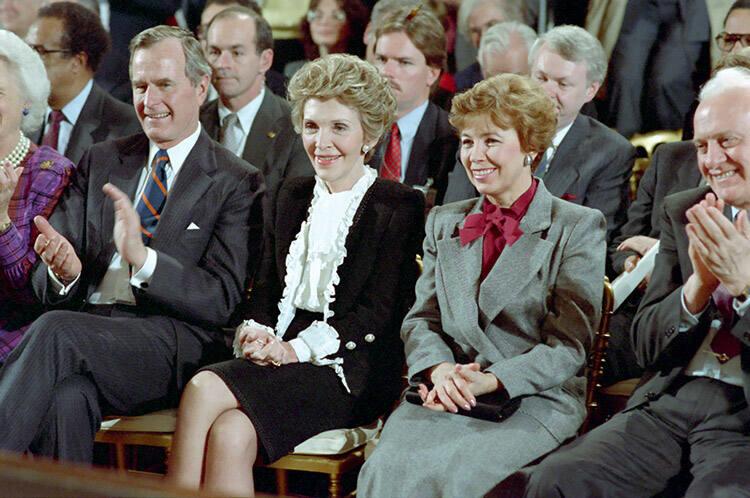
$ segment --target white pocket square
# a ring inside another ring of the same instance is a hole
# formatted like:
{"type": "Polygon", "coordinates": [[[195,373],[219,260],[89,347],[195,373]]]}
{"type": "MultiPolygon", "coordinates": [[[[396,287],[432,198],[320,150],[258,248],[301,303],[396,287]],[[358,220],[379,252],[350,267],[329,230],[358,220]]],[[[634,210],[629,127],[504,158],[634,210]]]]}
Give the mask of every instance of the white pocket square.
{"type": "Polygon", "coordinates": [[[191,222],[187,228],[187,230],[198,230],[201,228],[193,222],[191,222]]]}

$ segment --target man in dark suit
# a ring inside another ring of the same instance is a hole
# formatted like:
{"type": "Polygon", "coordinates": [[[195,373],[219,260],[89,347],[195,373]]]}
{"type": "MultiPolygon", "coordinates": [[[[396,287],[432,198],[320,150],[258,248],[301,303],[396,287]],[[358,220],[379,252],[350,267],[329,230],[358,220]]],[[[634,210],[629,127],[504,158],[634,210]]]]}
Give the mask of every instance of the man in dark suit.
{"type": "Polygon", "coordinates": [[[414,10],[408,6],[390,11],[376,28],[375,37],[375,66],[388,79],[397,101],[397,119],[371,161],[371,166],[378,168],[380,177],[405,183],[421,190],[427,195],[428,206],[441,203],[447,184],[447,176],[453,165],[458,143],[454,130],[448,121],[448,114],[429,100],[430,90],[436,85],[447,60],[444,30],[439,20],[428,9],[414,10]]]}
{"type": "Polygon", "coordinates": [[[314,171],[291,121],[289,104],[265,87],[264,75],[271,65],[273,58],[273,41],[271,29],[266,20],[256,12],[244,7],[236,6],[224,10],[215,15],[206,30],[206,54],[213,71],[213,81],[220,97],[204,105],[201,110],[200,119],[207,133],[235,154],[261,170],[265,178],[267,197],[266,208],[270,209],[274,203],[275,195],[283,180],[288,177],[312,176],[314,171]]]}
{"type": "Polygon", "coordinates": [[[652,496],[674,486],[673,477],[688,471],[693,477],[684,496],[696,497],[747,496],[750,483],[750,315],[750,225],[748,218],[750,200],[750,71],[740,68],[723,69],[702,89],[695,119],[695,140],[699,170],[709,185],[674,194],[665,200],[661,220],[660,250],[649,286],[633,325],[633,339],[638,360],[647,370],[624,411],[603,425],[549,456],[536,469],[513,476],[515,481],[525,481],[527,496],[625,497],[652,496]]]}
{"type": "Polygon", "coordinates": [[[200,126],[198,117],[209,83],[210,68],[197,41],[185,30],[160,25],[134,37],[131,68],[135,108],[144,133],[92,146],[81,161],[76,176],[49,222],[37,216],[35,222],[40,234],[34,244],[42,262],[34,270],[31,283],[40,299],[48,306],[69,308],[48,312],[34,323],[0,372],[0,449],[36,453],[85,462],[91,460],[94,438],[103,412],[136,413],[176,404],[185,382],[199,365],[227,354],[228,339],[221,331],[241,298],[258,257],[260,241],[262,178],[259,172],[212,141],[200,126]]]}
{"type": "Polygon", "coordinates": [[[109,36],[95,13],[80,5],[68,2],[49,4],[42,8],[27,37],[27,41],[42,57],[51,86],[46,124],[32,139],[37,143],[51,146],[77,164],[89,147],[95,143],[134,134],[140,130],[137,118],[131,107],[113,98],[93,81],[93,76],[109,46],[109,36]]]}
{"type": "MultiPolygon", "coordinates": [[[[562,26],[553,29],[538,38],[530,54],[531,76],[540,83],[556,104],[558,115],[557,131],[550,146],[541,158],[535,174],[542,178],[548,190],[555,195],[575,203],[597,209],[603,213],[607,221],[607,241],[611,242],[624,222],[628,203],[628,183],[635,157],[635,150],[628,141],[596,120],[580,113],[582,107],[595,96],[605,76],[606,62],[600,43],[581,27],[562,26]]],[[[476,193],[462,168],[455,168],[450,176],[445,203],[475,197],[476,193]]]]}

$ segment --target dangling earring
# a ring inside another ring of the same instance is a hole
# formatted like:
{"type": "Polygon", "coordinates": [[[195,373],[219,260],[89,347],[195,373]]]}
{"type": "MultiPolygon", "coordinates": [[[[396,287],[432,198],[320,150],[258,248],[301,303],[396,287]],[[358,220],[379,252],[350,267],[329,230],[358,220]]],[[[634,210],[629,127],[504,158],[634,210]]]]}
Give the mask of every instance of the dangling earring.
{"type": "Polygon", "coordinates": [[[30,112],[29,108],[23,108],[22,113],[23,116],[28,116],[30,112]]]}
{"type": "Polygon", "coordinates": [[[367,154],[370,150],[371,146],[368,144],[364,144],[362,147],[362,154],[367,154]]]}
{"type": "Polygon", "coordinates": [[[526,167],[531,167],[533,160],[530,154],[526,154],[524,158],[523,165],[526,167]]]}

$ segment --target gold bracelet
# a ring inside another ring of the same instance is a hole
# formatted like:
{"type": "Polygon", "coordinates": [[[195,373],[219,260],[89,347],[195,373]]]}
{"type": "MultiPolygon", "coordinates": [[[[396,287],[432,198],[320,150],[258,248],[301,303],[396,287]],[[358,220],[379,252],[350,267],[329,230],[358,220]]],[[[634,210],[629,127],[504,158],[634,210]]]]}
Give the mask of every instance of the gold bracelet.
{"type": "Polygon", "coordinates": [[[0,224],[0,234],[4,234],[6,232],[13,226],[13,222],[11,221],[9,221],[3,224],[0,224]]]}

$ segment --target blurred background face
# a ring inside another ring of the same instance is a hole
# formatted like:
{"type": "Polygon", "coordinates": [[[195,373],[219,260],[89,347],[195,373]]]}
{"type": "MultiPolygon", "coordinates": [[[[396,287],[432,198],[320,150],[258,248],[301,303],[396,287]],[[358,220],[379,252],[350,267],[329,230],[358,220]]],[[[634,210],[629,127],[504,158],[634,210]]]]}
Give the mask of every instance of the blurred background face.
{"type": "Polygon", "coordinates": [[[375,52],[375,64],[381,74],[387,78],[397,100],[399,118],[420,105],[429,97],[430,87],[439,78],[440,71],[428,65],[423,54],[411,41],[405,32],[393,32],[381,35],[376,41],[375,52]]]}
{"type": "Polygon", "coordinates": [[[478,48],[482,36],[487,29],[495,24],[506,20],[503,11],[494,5],[488,4],[481,4],[474,8],[468,18],[469,38],[474,47],[478,48]]]}
{"type": "Polygon", "coordinates": [[[200,23],[197,30],[197,37],[201,42],[205,42],[208,26],[212,19],[220,12],[230,7],[239,6],[239,4],[230,4],[224,5],[212,4],[204,9],[201,14],[200,23]]]}
{"type": "Polygon", "coordinates": [[[0,59],[0,147],[7,151],[4,155],[10,152],[19,140],[19,133],[24,105],[24,101],[15,73],[11,71],[8,65],[4,60],[0,59]]]}
{"type": "Polygon", "coordinates": [[[727,18],[725,26],[725,33],[729,34],[727,45],[731,44],[730,53],[737,53],[744,47],[750,46],[750,9],[735,9],[727,18]],[[746,35],[739,37],[731,37],[731,35],[746,35]]]}
{"type": "Polygon", "coordinates": [[[13,32],[21,38],[25,37],[29,28],[35,19],[42,2],[42,0],[0,0],[0,24],[3,28],[13,32]]]}
{"type": "Polygon", "coordinates": [[[258,55],[256,48],[256,33],[255,20],[248,16],[235,16],[221,19],[214,23],[207,34],[206,43],[206,53],[213,70],[213,82],[225,105],[229,101],[233,101],[230,109],[237,110],[246,104],[259,93],[264,81],[264,75],[270,66],[271,60],[270,49],[258,55]]]}
{"type": "Polygon", "coordinates": [[[471,182],[480,193],[486,195],[495,203],[505,205],[507,200],[514,200],[529,188],[531,177],[530,168],[524,166],[524,153],[521,148],[517,132],[513,129],[502,129],[493,123],[489,116],[480,115],[467,119],[465,128],[460,131],[460,159],[471,182]]]}
{"type": "Polygon", "coordinates": [[[321,100],[312,98],[305,103],[303,110],[302,139],[307,154],[318,176],[325,181],[332,193],[350,189],[363,174],[364,156],[361,150],[365,142],[359,111],[340,103],[337,99],[321,100]]]}
{"type": "Polygon", "coordinates": [[[44,64],[51,87],[50,103],[54,103],[57,99],[57,93],[63,88],[68,86],[74,79],[71,70],[72,55],[68,52],[54,52],[58,50],[67,50],[61,39],[64,26],[62,20],[52,17],[41,17],[32,25],[26,38],[27,43],[39,53],[44,64]]]}
{"type": "Polygon", "coordinates": [[[335,0],[320,0],[315,8],[311,9],[308,14],[308,21],[310,25],[310,32],[313,42],[317,45],[329,48],[335,45],[341,35],[341,32],[346,22],[346,14],[335,0]]]}
{"type": "Polygon", "coordinates": [[[510,42],[506,50],[500,50],[491,48],[482,54],[481,68],[484,79],[500,74],[509,73],[523,75],[528,75],[529,71],[528,60],[528,51],[526,45],[518,33],[512,33],[510,37],[510,42]]]}

